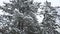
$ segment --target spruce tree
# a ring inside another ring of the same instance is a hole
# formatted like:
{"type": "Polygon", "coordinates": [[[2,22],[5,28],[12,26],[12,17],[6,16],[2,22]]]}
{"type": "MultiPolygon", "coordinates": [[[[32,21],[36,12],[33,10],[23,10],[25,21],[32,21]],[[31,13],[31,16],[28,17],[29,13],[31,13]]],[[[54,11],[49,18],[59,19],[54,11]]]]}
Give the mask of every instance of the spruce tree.
{"type": "Polygon", "coordinates": [[[35,4],[34,5],[33,0],[11,0],[10,3],[4,3],[5,5],[4,6],[0,6],[0,10],[1,9],[5,12],[9,14],[10,15],[2,15],[7,18],[9,18],[7,19],[11,22],[7,23],[5,23],[9,25],[3,28],[4,30],[5,28],[5,32],[1,34],[36,34],[40,33],[40,28],[38,24],[36,19],[35,14],[37,11],[40,3],[35,4]],[[7,29],[6,30],[6,28],[7,28],[7,29]]]}
{"type": "Polygon", "coordinates": [[[44,15],[44,18],[42,24],[43,25],[42,28],[42,34],[60,34],[56,32],[59,32],[55,30],[57,27],[57,26],[60,27],[58,26],[60,25],[56,24],[56,18],[58,17],[57,13],[59,12],[55,11],[57,10],[55,9],[60,7],[52,7],[50,2],[45,1],[47,2],[43,3],[45,4],[40,6],[44,6],[40,9],[44,10],[40,12],[42,13],[39,13],[44,15]]]}
{"type": "Polygon", "coordinates": [[[0,32],[3,34],[60,34],[60,33],[59,33],[55,30],[57,27],[58,26],[59,27],[58,23],[57,25],[56,23],[56,19],[58,15],[57,16],[58,11],[57,13],[56,8],[60,8],[58,7],[52,7],[50,2],[47,2],[46,0],[45,5],[40,5],[40,3],[33,3],[33,0],[11,0],[10,3],[4,3],[5,5],[4,6],[0,6],[0,9],[4,10],[2,11],[8,13],[10,15],[2,15],[1,20],[0,21],[4,23],[5,23],[2,29],[0,29],[0,32]],[[39,13],[44,15],[44,17],[43,21],[40,25],[37,21],[36,14],[38,10],[39,6],[40,7],[43,6],[41,9],[45,11],[39,11],[42,13],[39,13]],[[3,17],[4,18],[6,18],[5,22],[4,20],[3,17]],[[42,25],[41,26],[41,24],[42,24],[42,25]],[[8,26],[5,26],[6,25],[8,26]]]}

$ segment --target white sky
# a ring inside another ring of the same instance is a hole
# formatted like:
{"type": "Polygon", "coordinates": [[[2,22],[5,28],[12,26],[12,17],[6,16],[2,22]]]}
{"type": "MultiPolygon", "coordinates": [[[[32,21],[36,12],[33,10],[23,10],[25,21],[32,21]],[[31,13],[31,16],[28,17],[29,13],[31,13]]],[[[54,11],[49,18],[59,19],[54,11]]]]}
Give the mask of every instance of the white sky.
{"type": "MultiPolygon", "coordinates": [[[[52,6],[60,6],[60,0],[48,0],[47,1],[52,3],[52,6]]],[[[46,1],[46,0],[34,0],[36,2],[42,2],[42,3],[46,1]]]]}

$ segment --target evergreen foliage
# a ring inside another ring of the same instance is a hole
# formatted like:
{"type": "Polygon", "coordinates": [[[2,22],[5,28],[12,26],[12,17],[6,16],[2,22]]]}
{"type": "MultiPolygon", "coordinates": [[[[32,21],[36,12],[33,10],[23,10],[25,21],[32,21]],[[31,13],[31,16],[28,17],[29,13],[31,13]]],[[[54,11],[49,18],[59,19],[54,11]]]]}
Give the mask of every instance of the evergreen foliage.
{"type": "MultiPolygon", "coordinates": [[[[0,6],[0,10],[1,9],[5,12],[9,14],[10,15],[4,15],[0,16],[1,17],[0,22],[1,23],[5,23],[3,25],[5,26],[1,27],[0,32],[3,34],[60,34],[59,32],[55,30],[57,27],[58,26],[59,27],[58,23],[57,25],[56,23],[56,19],[58,15],[56,14],[58,13],[55,8],[56,7],[52,7],[50,2],[48,2],[46,1],[45,5],[39,5],[42,4],[37,2],[35,3],[32,1],[34,0],[11,0],[10,3],[4,3],[5,5],[4,6],[0,6]],[[43,6],[41,9],[45,11],[41,11],[40,15],[41,14],[45,15],[44,16],[44,18],[41,24],[39,26],[39,23],[37,21],[36,14],[38,10],[39,6],[40,7],[43,6]],[[5,17],[5,21],[4,19],[5,17]]],[[[57,8],[59,8],[58,6],[57,8]]]]}

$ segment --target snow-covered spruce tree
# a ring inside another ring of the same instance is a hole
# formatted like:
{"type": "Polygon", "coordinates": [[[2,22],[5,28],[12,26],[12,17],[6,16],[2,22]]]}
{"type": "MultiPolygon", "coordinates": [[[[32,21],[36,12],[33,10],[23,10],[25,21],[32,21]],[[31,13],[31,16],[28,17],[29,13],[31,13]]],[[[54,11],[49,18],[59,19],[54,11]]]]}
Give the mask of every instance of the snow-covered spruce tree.
{"type": "Polygon", "coordinates": [[[43,4],[45,5],[39,5],[43,7],[39,8],[42,9],[41,13],[39,13],[44,15],[44,18],[42,24],[44,26],[40,27],[42,28],[42,34],[59,34],[59,32],[54,29],[56,29],[60,26],[57,24],[56,23],[56,18],[58,17],[57,13],[59,12],[55,10],[57,9],[55,8],[60,8],[58,7],[52,7],[50,2],[47,2],[47,1],[43,4]]]}
{"type": "Polygon", "coordinates": [[[10,3],[4,3],[5,5],[4,6],[0,6],[0,10],[1,9],[5,12],[9,14],[10,15],[2,15],[7,18],[9,18],[7,19],[11,22],[5,24],[9,25],[3,28],[3,29],[5,32],[1,34],[39,34],[41,30],[40,31],[40,26],[38,24],[36,19],[35,14],[38,8],[40,3],[38,3],[34,4],[33,1],[34,0],[11,0],[10,3]]]}

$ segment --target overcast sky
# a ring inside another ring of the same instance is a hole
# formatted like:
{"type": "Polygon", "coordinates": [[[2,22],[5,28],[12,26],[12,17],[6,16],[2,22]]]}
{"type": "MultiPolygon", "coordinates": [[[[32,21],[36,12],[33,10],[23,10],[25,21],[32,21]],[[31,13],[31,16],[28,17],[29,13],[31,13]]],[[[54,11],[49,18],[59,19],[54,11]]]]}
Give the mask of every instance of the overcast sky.
{"type": "MultiPolygon", "coordinates": [[[[52,6],[60,6],[60,0],[47,0],[48,1],[52,3],[52,6]]],[[[33,0],[36,2],[45,2],[46,0],[33,0]]]]}

